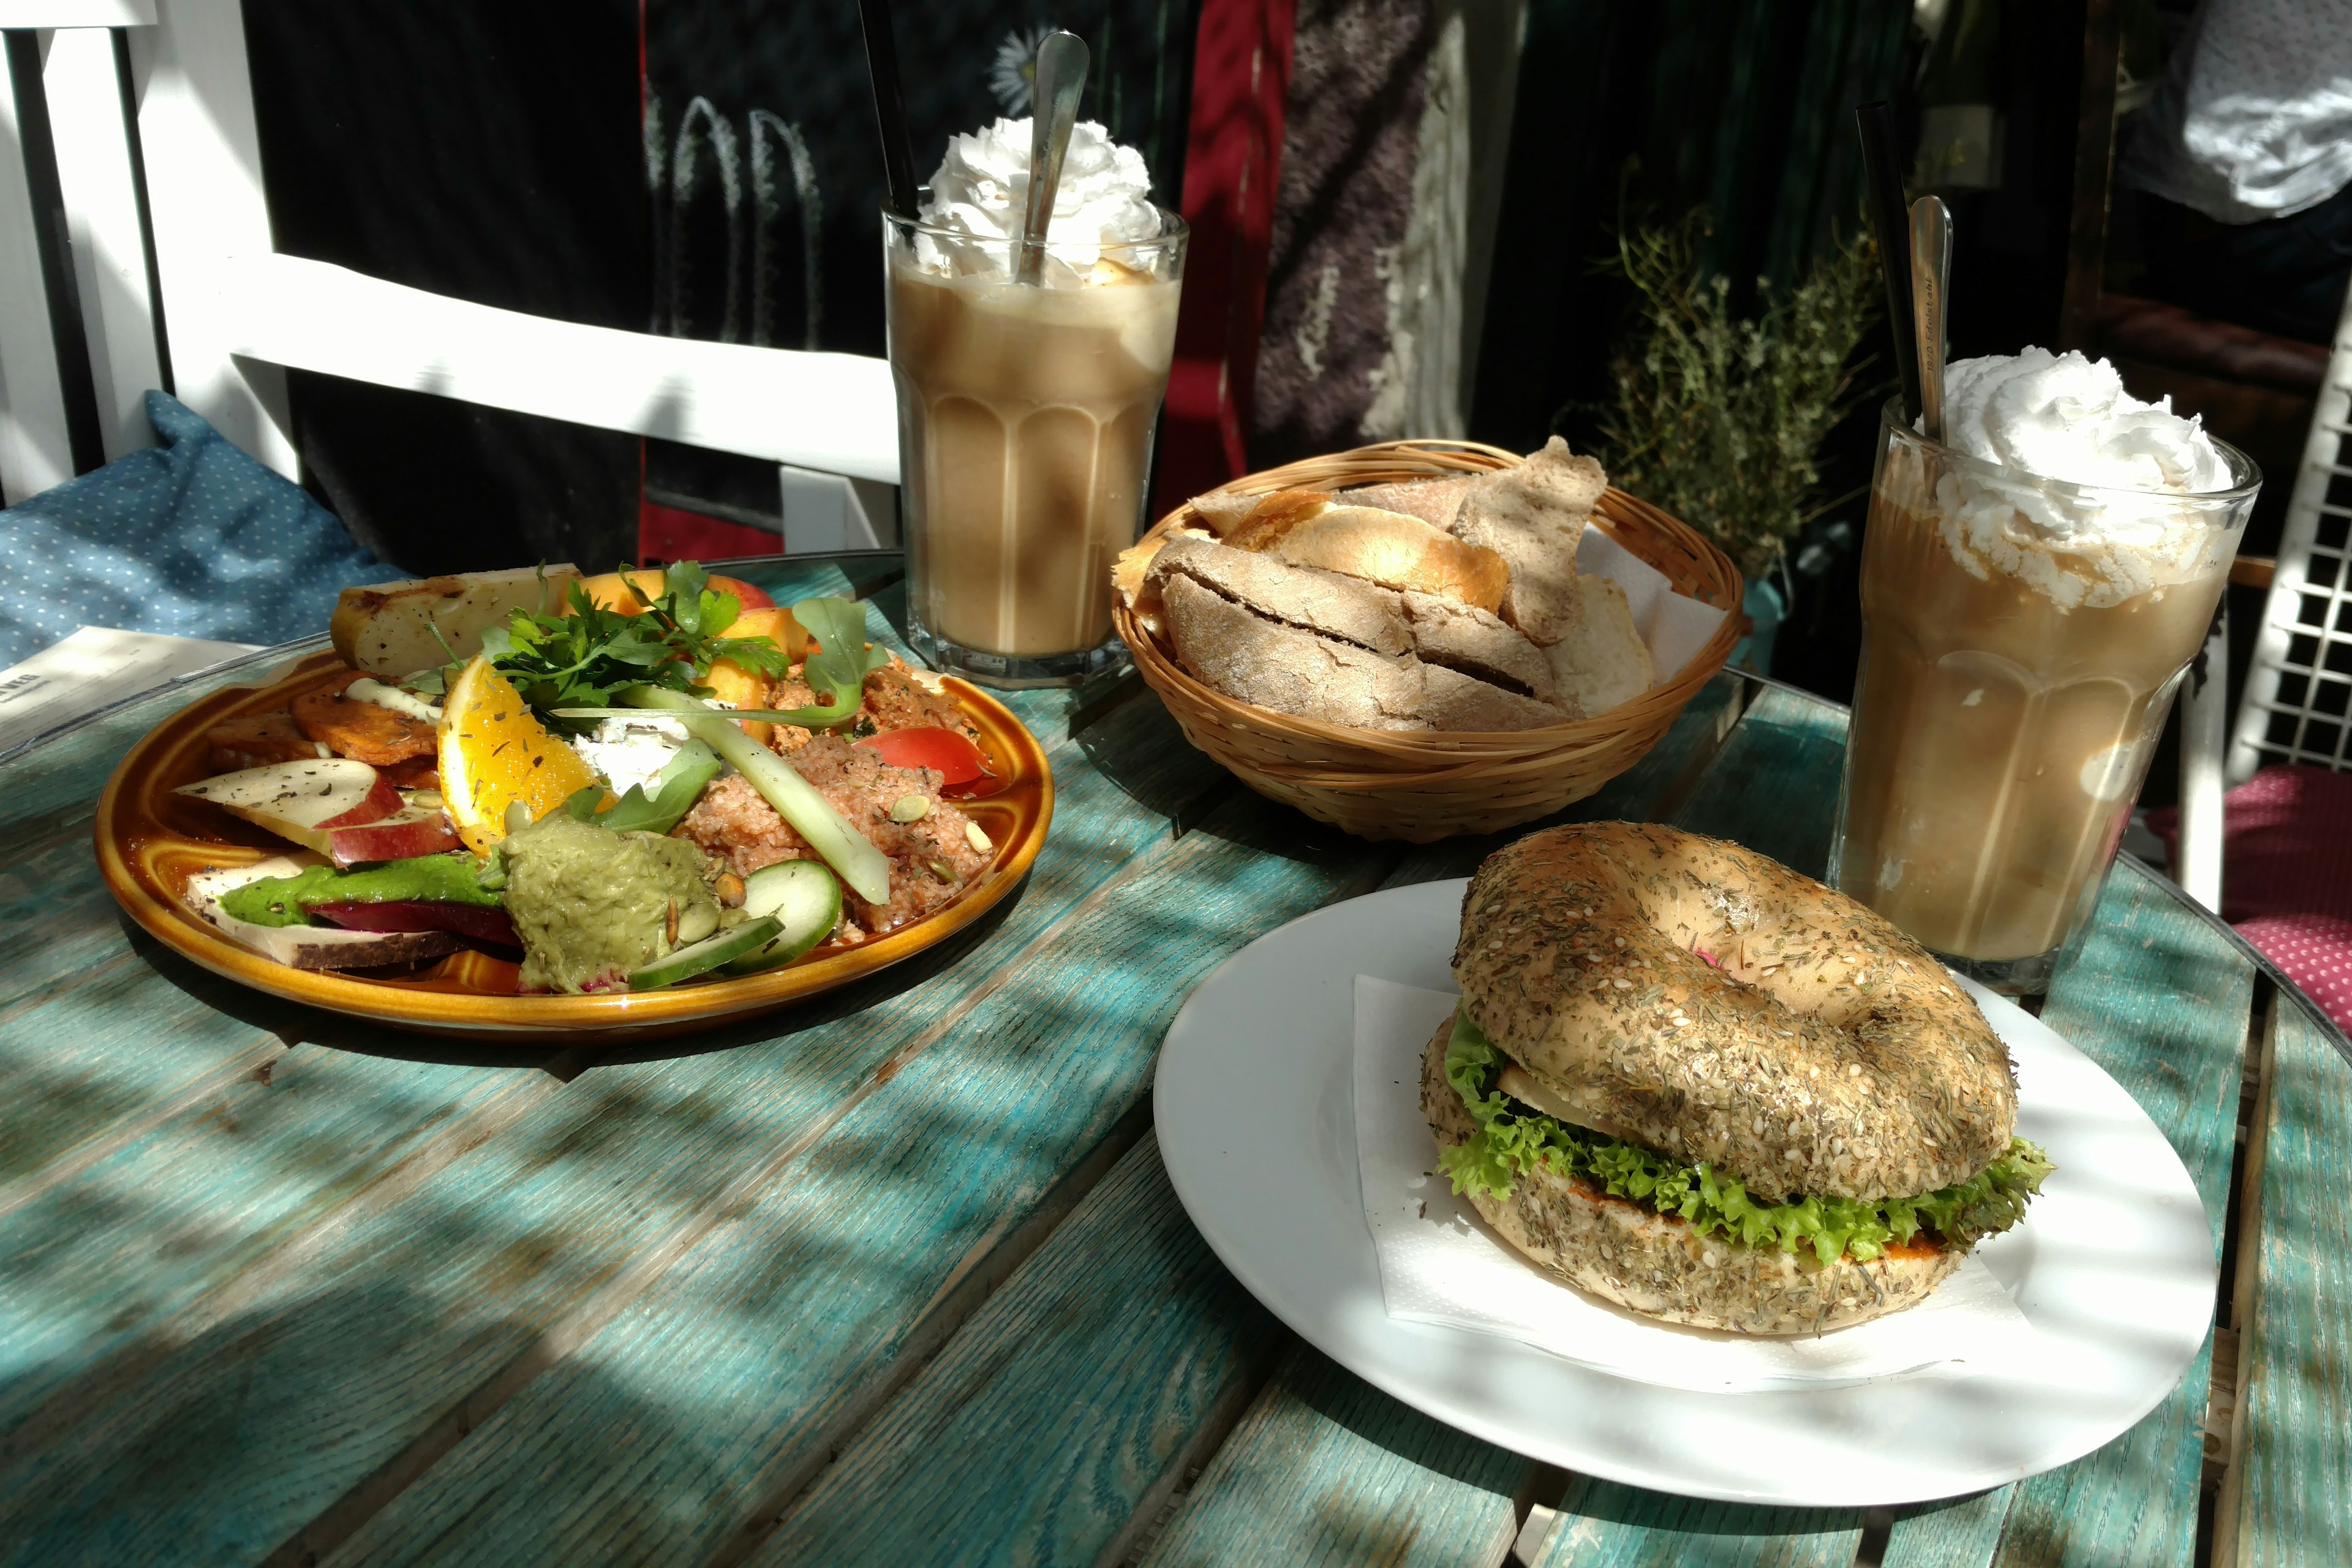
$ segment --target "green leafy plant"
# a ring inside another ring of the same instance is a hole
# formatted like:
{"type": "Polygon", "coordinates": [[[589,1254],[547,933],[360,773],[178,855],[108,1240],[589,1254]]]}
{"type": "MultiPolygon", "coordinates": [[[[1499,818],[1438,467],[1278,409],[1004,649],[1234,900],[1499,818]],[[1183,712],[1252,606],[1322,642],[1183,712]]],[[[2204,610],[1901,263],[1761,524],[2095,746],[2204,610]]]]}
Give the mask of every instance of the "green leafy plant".
{"type": "Polygon", "coordinates": [[[1600,453],[1614,482],[1675,514],[1715,539],[1752,582],[1779,563],[1787,540],[1813,517],[1852,496],[1817,502],[1821,440],[1867,393],[1857,387],[1856,349],[1880,316],[1877,251],[1865,235],[1843,242],[1818,258],[1795,287],[1779,290],[1759,283],[1759,308],[1744,319],[1731,310],[1729,279],[1705,274],[1698,254],[1708,226],[1702,210],[1673,226],[1621,226],[1610,268],[1627,279],[1635,292],[1637,317],[1612,363],[1615,395],[1601,410],[1600,453]]]}
{"type": "Polygon", "coordinates": [[[698,682],[715,662],[726,659],[774,679],[789,669],[786,653],[772,637],[730,638],[722,635],[740,616],[739,597],[708,588],[708,574],[694,562],[682,562],[666,568],[664,594],[650,597],[623,573],[643,612],[633,616],[597,606],[576,581],[569,588],[567,616],[515,611],[506,624],[487,628],[481,646],[492,663],[535,710],[566,731],[584,733],[595,721],[562,715],[556,710],[607,707],[620,689],[648,684],[694,696],[709,696],[711,689],[698,682]]]}

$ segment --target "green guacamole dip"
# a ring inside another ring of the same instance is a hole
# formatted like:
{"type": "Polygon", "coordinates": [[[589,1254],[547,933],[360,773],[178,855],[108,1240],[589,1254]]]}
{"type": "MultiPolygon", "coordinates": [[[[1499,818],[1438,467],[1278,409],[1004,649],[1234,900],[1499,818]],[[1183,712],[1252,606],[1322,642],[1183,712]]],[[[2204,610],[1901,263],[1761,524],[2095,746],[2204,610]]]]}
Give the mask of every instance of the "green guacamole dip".
{"type": "Polygon", "coordinates": [[[580,993],[597,982],[613,983],[672,950],[667,937],[669,908],[675,903],[679,915],[680,944],[718,929],[720,910],[705,874],[715,874],[715,864],[692,843],[642,832],[616,832],[558,811],[506,838],[502,847],[508,874],[505,906],[525,948],[520,981],[527,989],[580,993]]]}

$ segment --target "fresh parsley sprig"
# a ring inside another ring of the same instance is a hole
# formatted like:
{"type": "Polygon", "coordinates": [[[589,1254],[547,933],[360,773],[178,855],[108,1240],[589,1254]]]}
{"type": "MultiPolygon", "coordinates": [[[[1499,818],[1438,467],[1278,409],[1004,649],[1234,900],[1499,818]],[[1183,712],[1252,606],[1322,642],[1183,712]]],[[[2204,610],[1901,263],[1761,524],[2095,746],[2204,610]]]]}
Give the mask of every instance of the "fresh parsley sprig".
{"type": "Polygon", "coordinates": [[[516,609],[507,623],[486,629],[481,646],[492,663],[535,710],[569,732],[585,732],[594,722],[552,716],[553,709],[609,706],[615,691],[648,684],[703,698],[713,690],[700,681],[715,662],[729,660],[772,679],[786,673],[790,666],[785,650],[769,637],[729,637],[722,635],[740,618],[739,597],[708,587],[708,575],[698,563],[684,561],[666,568],[663,594],[649,596],[624,572],[623,577],[643,609],[634,616],[597,606],[577,581],[568,587],[568,615],[554,616],[516,609]]]}

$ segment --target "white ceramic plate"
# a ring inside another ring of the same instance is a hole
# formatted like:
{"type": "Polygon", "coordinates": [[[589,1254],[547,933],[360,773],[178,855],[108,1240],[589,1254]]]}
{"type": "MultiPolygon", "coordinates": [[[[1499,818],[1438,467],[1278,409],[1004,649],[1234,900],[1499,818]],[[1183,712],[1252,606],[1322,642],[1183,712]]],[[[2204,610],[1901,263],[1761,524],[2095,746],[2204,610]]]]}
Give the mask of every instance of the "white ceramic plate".
{"type": "Polygon", "coordinates": [[[1516,1451],[1585,1474],[1691,1496],[1789,1506],[1879,1506],[1963,1495],[2058,1467],[2105,1443],[2146,1415],[2174,1388],[2207,1337],[2216,1290],[2216,1243],[2189,1176],[2166,1138],[2122,1088],[2063,1038],[2010,1003],[1975,992],[2020,1067],[2020,1132],[2043,1146],[2058,1167],[2023,1225],[1979,1250],[2047,1343],[2033,1369],[1816,1390],[1716,1395],[1638,1384],[1563,1361],[1514,1340],[1389,1318],[1360,1195],[1351,1089],[1352,977],[1360,973],[1447,991],[1463,880],[1377,892],[1304,917],[1252,943],[1205,979],[1174,1020],[1157,1072],[1155,1104],[1160,1149],[1174,1189],[1219,1258],[1259,1300],[1305,1338],[1379,1388],[1444,1422],[1516,1451]]]}

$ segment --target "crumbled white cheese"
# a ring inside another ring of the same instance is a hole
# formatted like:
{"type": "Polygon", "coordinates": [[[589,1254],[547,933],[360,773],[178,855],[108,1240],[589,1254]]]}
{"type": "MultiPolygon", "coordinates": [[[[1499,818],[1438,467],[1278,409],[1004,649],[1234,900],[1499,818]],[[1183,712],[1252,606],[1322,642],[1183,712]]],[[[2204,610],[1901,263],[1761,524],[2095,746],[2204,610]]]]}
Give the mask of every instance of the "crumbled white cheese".
{"type": "Polygon", "coordinates": [[[650,794],[653,779],[686,743],[687,736],[679,721],[648,713],[645,718],[605,718],[590,735],[570,738],[570,745],[604,778],[615,793],[625,793],[634,785],[644,785],[650,794]]]}

